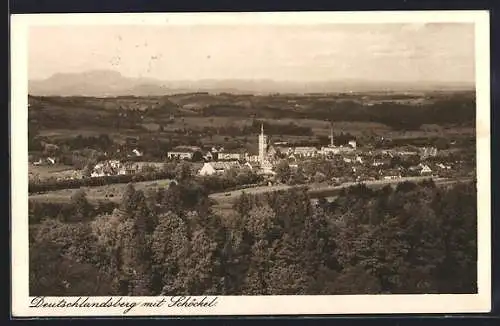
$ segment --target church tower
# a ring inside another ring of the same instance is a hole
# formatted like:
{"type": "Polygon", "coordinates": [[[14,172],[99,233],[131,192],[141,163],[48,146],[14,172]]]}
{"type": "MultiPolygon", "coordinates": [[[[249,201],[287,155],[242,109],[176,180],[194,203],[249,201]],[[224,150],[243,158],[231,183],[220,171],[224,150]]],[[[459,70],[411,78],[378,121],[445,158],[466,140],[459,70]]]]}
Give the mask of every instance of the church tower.
{"type": "Polygon", "coordinates": [[[259,136],[259,161],[261,165],[265,163],[264,162],[266,157],[267,141],[267,137],[264,134],[263,124],[261,124],[261,132],[259,136]]]}
{"type": "Polygon", "coordinates": [[[330,137],[329,135],[330,141],[330,147],[334,147],[334,138],[333,125],[331,122],[330,127],[330,137]]]}

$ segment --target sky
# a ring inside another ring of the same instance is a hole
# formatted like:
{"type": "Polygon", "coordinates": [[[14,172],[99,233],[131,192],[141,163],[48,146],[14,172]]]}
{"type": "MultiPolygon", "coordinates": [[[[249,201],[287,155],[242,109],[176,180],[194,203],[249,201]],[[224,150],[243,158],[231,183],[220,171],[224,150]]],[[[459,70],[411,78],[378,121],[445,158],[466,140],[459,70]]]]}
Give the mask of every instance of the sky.
{"type": "Polygon", "coordinates": [[[235,79],[265,79],[295,81],[318,81],[352,79],[398,81],[474,82],[474,24],[460,23],[393,24],[263,25],[238,25],[230,26],[202,25],[72,26],[45,26],[31,27],[29,34],[29,79],[45,79],[56,73],[71,73],[92,70],[115,70],[129,77],[149,77],[164,80],[235,79]]]}

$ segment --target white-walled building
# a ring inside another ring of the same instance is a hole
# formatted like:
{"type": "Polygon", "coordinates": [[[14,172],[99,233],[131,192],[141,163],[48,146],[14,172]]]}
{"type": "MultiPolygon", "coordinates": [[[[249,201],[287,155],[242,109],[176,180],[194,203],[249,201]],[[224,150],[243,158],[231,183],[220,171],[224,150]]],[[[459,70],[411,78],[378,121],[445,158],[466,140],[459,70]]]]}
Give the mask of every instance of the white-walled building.
{"type": "Polygon", "coordinates": [[[437,153],[438,151],[436,147],[424,147],[420,149],[420,155],[422,158],[433,157],[437,156],[437,153]]]}
{"type": "Polygon", "coordinates": [[[432,174],[432,170],[431,169],[428,165],[422,164],[421,164],[418,166],[422,169],[420,169],[420,174],[423,175],[427,175],[432,174]]]}
{"type": "Polygon", "coordinates": [[[191,160],[193,157],[194,153],[202,150],[198,147],[194,146],[178,146],[172,150],[167,153],[167,157],[170,159],[176,159],[185,160],[183,159],[191,160]]]}
{"type": "Polygon", "coordinates": [[[137,149],[135,149],[132,151],[135,156],[139,157],[143,156],[143,153],[137,149]]]}
{"type": "Polygon", "coordinates": [[[313,157],[317,155],[318,153],[318,152],[317,148],[313,147],[295,147],[294,152],[294,154],[297,158],[297,156],[302,157],[313,157]]]}
{"type": "Polygon", "coordinates": [[[228,170],[232,168],[241,168],[241,165],[236,161],[231,161],[227,162],[206,162],[198,172],[198,174],[204,176],[208,175],[221,174],[228,170]]]}
{"type": "Polygon", "coordinates": [[[219,152],[217,155],[218,160],[243,160],[245,156],[244,153],[238,152],[219,152]]]}

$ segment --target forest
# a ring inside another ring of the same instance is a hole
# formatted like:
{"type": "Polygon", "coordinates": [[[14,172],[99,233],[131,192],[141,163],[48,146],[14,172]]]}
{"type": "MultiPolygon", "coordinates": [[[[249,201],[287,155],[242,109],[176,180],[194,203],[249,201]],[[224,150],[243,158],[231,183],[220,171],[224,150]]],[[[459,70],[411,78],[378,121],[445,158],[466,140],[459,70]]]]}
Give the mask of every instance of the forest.
{"type": "Polygon", "coordinates": [[[474,182],[460,183],[447,187],[438,187],[431,180],[419,183],[404,182],[393,188],[389,186],[374,191],[362,184],[343,190],[332,202],[324,198],[313,204],[306,190],[301,188],[256,195],[244,194],[234,202],[231,216],[220,216],[213,211],[205,187],[187,175],[177,183],[146,194],[129,184],[118,207],[95,210],[90,209],[84,193],[80,193],[72,199],[73,213],[87,216],[79,220],[60,220],[48,217],[30,223],[30,296],[131,295],[215,295],[358,294],[476,293],[477,264],[476,187],[474,182]]]}

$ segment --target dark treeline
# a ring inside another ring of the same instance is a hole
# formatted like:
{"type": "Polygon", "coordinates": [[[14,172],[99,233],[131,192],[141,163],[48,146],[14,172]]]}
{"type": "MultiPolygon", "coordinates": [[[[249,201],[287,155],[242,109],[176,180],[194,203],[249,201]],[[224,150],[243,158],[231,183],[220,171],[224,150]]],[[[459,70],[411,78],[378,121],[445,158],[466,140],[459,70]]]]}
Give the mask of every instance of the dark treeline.
{"type": "MultiPolygon", "coordinates": [[[[80,222],[92,220],[97,216],[103,214],[111,213],[118,205],[114,202],[109,200],[98,202],[95,206],[88,201],[83,189],[78,191],[71,197],[69,202],[48,202],[33,200],[29,200],[29,223],[34,224],[38,223],[44,219],[56,219],[63,222],[80,222]]],[[[237,190],[248,186],[261,184],[263,180],[262,176],[252,173],[238,173],[229,172],[226,176],[210,176],[198,177],[197,181],[202,188],[208,193],[237,190]]]]}
{"type": "Polygon", "coordinates": [[[419,184],[402,183],[394,191],[390,186],[374,191],[362,185],[345,190],[331,203],[323,199],[313,205],[305,189],[295,189],[256,196],[243,194],[234,204],[234,212],[223,218],[211,210],[207,192],[194,179],[184,179],[179,184],[147,194],[128,185],[119,208],[90,222],[64,223],[50,218],[30,226],[30,295],[228,295],[428,293],[473,293],[477,291],[476,280],[477,241],[476,236],[476,194],[475,183],[459,184],[449,188],[438,188],[431,182],[419,184]]]}
{"type": "Polygon", "coordinates": [[[236,106],[210,106],[203,111],[205,116],[236,116],[247,117],[251,114],[257,118],[279,119],[283,117],[299,119],[311,119],[335,121],[353,121],[382,123],[395,129],[417,129],[424,124],[435,124],[440,125],[455,124],[473,126],[475,119],[475,99],[467,97],[458,96],[436,100],[429,104],[421,104],[381,103],[368,106],[359,101],[350,100],[329,102],[311,101],[310,108],[302,110],[289,108],[263,107],[252,109],[236,106]]]}
{"type": "Polygon", "coordinates": [[[112,213],[113,210],[118,206],[116,203],[109,201],[100,202],[95,205],[91,205],[86,198],[84,192],[77,192],[71,198],[70,202],[66,203],[36,201],[30,200],[29,203],[29,224],[35,224],[40,222],[45,219],[55,219],[62,222],[80,222],[92,220],[99,215],[112,213]]]}
{"type": "Polygon", "coordinates": [[[73,138],[68,138],[63,141],[65,142],[59,145],[67,145],[70,150],[89,148],[93,148],[93,149],[105,151],[109,149],[113,146],[113,140],[106,134],[102,134],[98,136],[90,136],[84,137],[86,136],[78,135],[73,138]]]}
{"type": "Polygon", "coordinates": [[[253,121],[251,126],[246,126],[242,131],[247,134],[261,133],[261,126],[263,126],[266,134],[271,135],[292,135],[309,136],[313,134],[311,127],[303,127],[291,122],[287,124],[273,124],[266,121],[254,120],[253,121]]]}
{"type": "Polygon", "coordinates": [[[339,103],[335,103],[332,107],[326,107],[321,103],[314,104],[307,116],[319,119],[323,119],[335,121],[358,121],[377,122],[382,123],[395,129],[419,129],[422,124],[435,124],[440,125],[455,124],[473,126],[475,119],[475,100],[466,98],[451,98],[436,101],[435,103],[419,105],[392,103],[375,104],[371,106],[365,106],[361,103],[348,101],[339,103]]]}
{"type": "Polygon", "coordinates": [[[203,134],[214,135],[219,134],[217,135],[240,136],[244,136],[253,135],[261,132],[261,126],[264,126],[265,132],[268,135],[286,135],[305,136],[309,136],[313,134],[311,127],[303,127],[291,122],[287,124],[279,123],[271,123],[268,121],[254,119],[251,125],[245,125],[240,127],[233,125],[220,126],[216,127],[205,126],[199,131],[203,134]]]}

